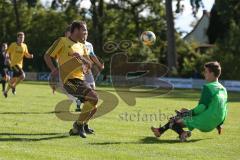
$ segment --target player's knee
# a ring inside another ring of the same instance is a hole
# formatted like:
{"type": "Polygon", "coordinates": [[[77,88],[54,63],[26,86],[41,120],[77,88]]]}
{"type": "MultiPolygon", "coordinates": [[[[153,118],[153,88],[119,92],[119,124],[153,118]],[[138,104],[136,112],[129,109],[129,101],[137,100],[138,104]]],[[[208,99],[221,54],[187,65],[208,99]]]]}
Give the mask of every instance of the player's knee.
{"type": "Polygon", "coordinates": [[[94,110],[96,112],[98,108],[97,109],[97,105],[96,104],[93,108],[93,112],[94,110]]]}
{"type": "Polygon", "coordinates": [[[96,108],[98,101],[98,97],[96,93],[94,92],[92,97],[92,101],[91,99],[92,105],[93,103],[96,108]]]}
{"type": "Polygon", "coordinates": [[[19,78],[22,80],[26,79],[25,78],[25,74],[22,74],[19,78]]]}
{"type": "Polygon", "coordinates": [[[87,102],[88,101],[95,106],[97,105],[98,101],[98,97],[96,93],[97,92],[92,91],[91,92],[90,91],[86,97],[87,102]]]}

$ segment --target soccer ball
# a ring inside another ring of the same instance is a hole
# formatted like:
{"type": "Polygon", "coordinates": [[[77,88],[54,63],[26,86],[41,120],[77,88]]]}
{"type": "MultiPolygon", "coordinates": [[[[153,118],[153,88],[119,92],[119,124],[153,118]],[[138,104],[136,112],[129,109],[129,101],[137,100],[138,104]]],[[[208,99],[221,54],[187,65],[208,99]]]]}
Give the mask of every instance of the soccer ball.
{"type": "Polygon", "coordinates": [[[145,31],[141,34],[140,39],[144,45],[150,46],[154,44],[156,40],[156,38],[155,34],[151,31],[145,31]]]}

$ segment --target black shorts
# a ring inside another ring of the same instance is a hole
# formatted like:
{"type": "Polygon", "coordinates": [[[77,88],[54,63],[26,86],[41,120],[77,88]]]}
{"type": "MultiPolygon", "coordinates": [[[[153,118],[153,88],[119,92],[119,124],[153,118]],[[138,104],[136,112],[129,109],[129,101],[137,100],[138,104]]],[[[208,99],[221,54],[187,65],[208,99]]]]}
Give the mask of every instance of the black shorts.
{"type": "Polygon", "coordinates": [[[23,75],[24,75],[24,73],[23,69],[22,69],[17,65],[16,65],[12,67],[13,75],[13,77],[19,77],[23,75]]]}
{"type": "Polygon", "coordinates": [[[64,84],[64,88],[67,92],[69,94],[75,97],[76,97],[83,103],[85,100],[86,95],[90,92],[93,91],[87,84],[85,81],[81,80],[76,78],[77,79],[70,79],[64,84]]]}

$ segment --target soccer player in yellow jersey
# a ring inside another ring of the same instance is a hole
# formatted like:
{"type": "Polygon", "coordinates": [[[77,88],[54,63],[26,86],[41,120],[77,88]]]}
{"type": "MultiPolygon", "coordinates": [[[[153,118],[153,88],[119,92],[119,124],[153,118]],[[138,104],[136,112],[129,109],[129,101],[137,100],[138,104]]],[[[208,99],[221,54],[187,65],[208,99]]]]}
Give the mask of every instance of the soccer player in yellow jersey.
{"type": "Polygon", "coordinates": [[[71,29],[70,30],[71,34],[69,38],[62,37],[55,41],[51,47],[49,48],[44,57],[45,61],[47,65],[50,69],[53,76],[60,74],[61,81],[64,83],[63,86],[67,93],[79,98],[84,104],[81,112],[77,121],[73,125],[73,129],[70,130],[70,135],[77,134],[82,138],[86,138],[86,133],[92,133],[92,130],[88,126],[87,122],[91,118],[92,114],[96,112],[97,108],[98,97],[95,91],[88,86],[84,80],[84,74],[86,74],[91,67],[91,61],[88,56],[87,51],[84,45],[78,41],[84,37],[86,33],[85,22],[74,21],[71,25],[71,29]],[[58,67],[54,66],[53,60],[56,60],[58,64],[58,67]]]}
{"type": "MultiPolygon", "coordinates": [[[[50,81],[50,86],[52,89],[53,94],[55,94],[55,92],[57,88],[57,87],[61,87],[57,85],[57,82],[55,82],[59,80],[59,76],[57,74],[57,77],[53,77],[52,75],[51,79],[52,78],[50,81]]],[[[71,28],[70,24],[69,27],[68,25],[64,32],[64,36],[66,37],[61,37],[63,41],[64,38],[69,38],[71,34],[70,30],[71,28]]]]}
{"type": "Polygon", "coordinates": [[[25,36],[23,32],[18,32],[17,35],[17,42],[12,42],[7,51],[9,55],[10,59],[10,65],[12,69],[13,73],[13,77],[10,81],[7,89],[4,93],[4,95],[7,99],[7,94],[10,88],[12,88],[12,93],[15,94],[16,94],[16,86],[25,78],[25,74],[22,68],[23,68],[23,59],[24,57],[33,59],[33,55],[28,52],[28,50],[27,46],[24,42],[25,36]]]}

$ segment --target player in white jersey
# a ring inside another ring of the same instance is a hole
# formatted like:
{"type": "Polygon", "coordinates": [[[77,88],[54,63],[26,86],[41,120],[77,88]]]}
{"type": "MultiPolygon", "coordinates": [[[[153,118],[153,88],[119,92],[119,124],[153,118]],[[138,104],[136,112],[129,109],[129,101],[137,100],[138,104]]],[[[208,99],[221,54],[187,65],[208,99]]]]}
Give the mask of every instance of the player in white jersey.
{"type": "MultiPolygon", "coordinates": [[[[104,63],[101,63],[97,57],[94,52],[93,45],[89,42],[87,42],[88,33],[87,31],[87,34],[86,34],[84,39],[79,42],[85,44],[86,47],[88,51],[89,56],[94,63],[95,64],[98,66],[99,70],[97,71],[98,73],[102,70],[104,69],[104,63]]],[[[86,74],[85,75],[85,80],[90,87],[94,90],[96,89],[94,77],[92,71],[90,71],[86,74]]],[[[77,100],[77,106],[76,111],[81,111],[80,107],[81,105],[81,101],[79,100],[77,100]]]]}
{"type": "MultiPolygon", "coordinates": [[[[88,50],[89,55],[93,62],[98,66],[100,70],[104,69],[104,64],[101,63],[98,59],[94,52],[94,50],[92,44],[89,42],[85,41],[85,43],[84,43],[88,50]]],[[[92,89],[96,89],[94,77],[92,72],[89,72],[89,73],[85,75],[85,81],[89,84],[92,89]]]]}

